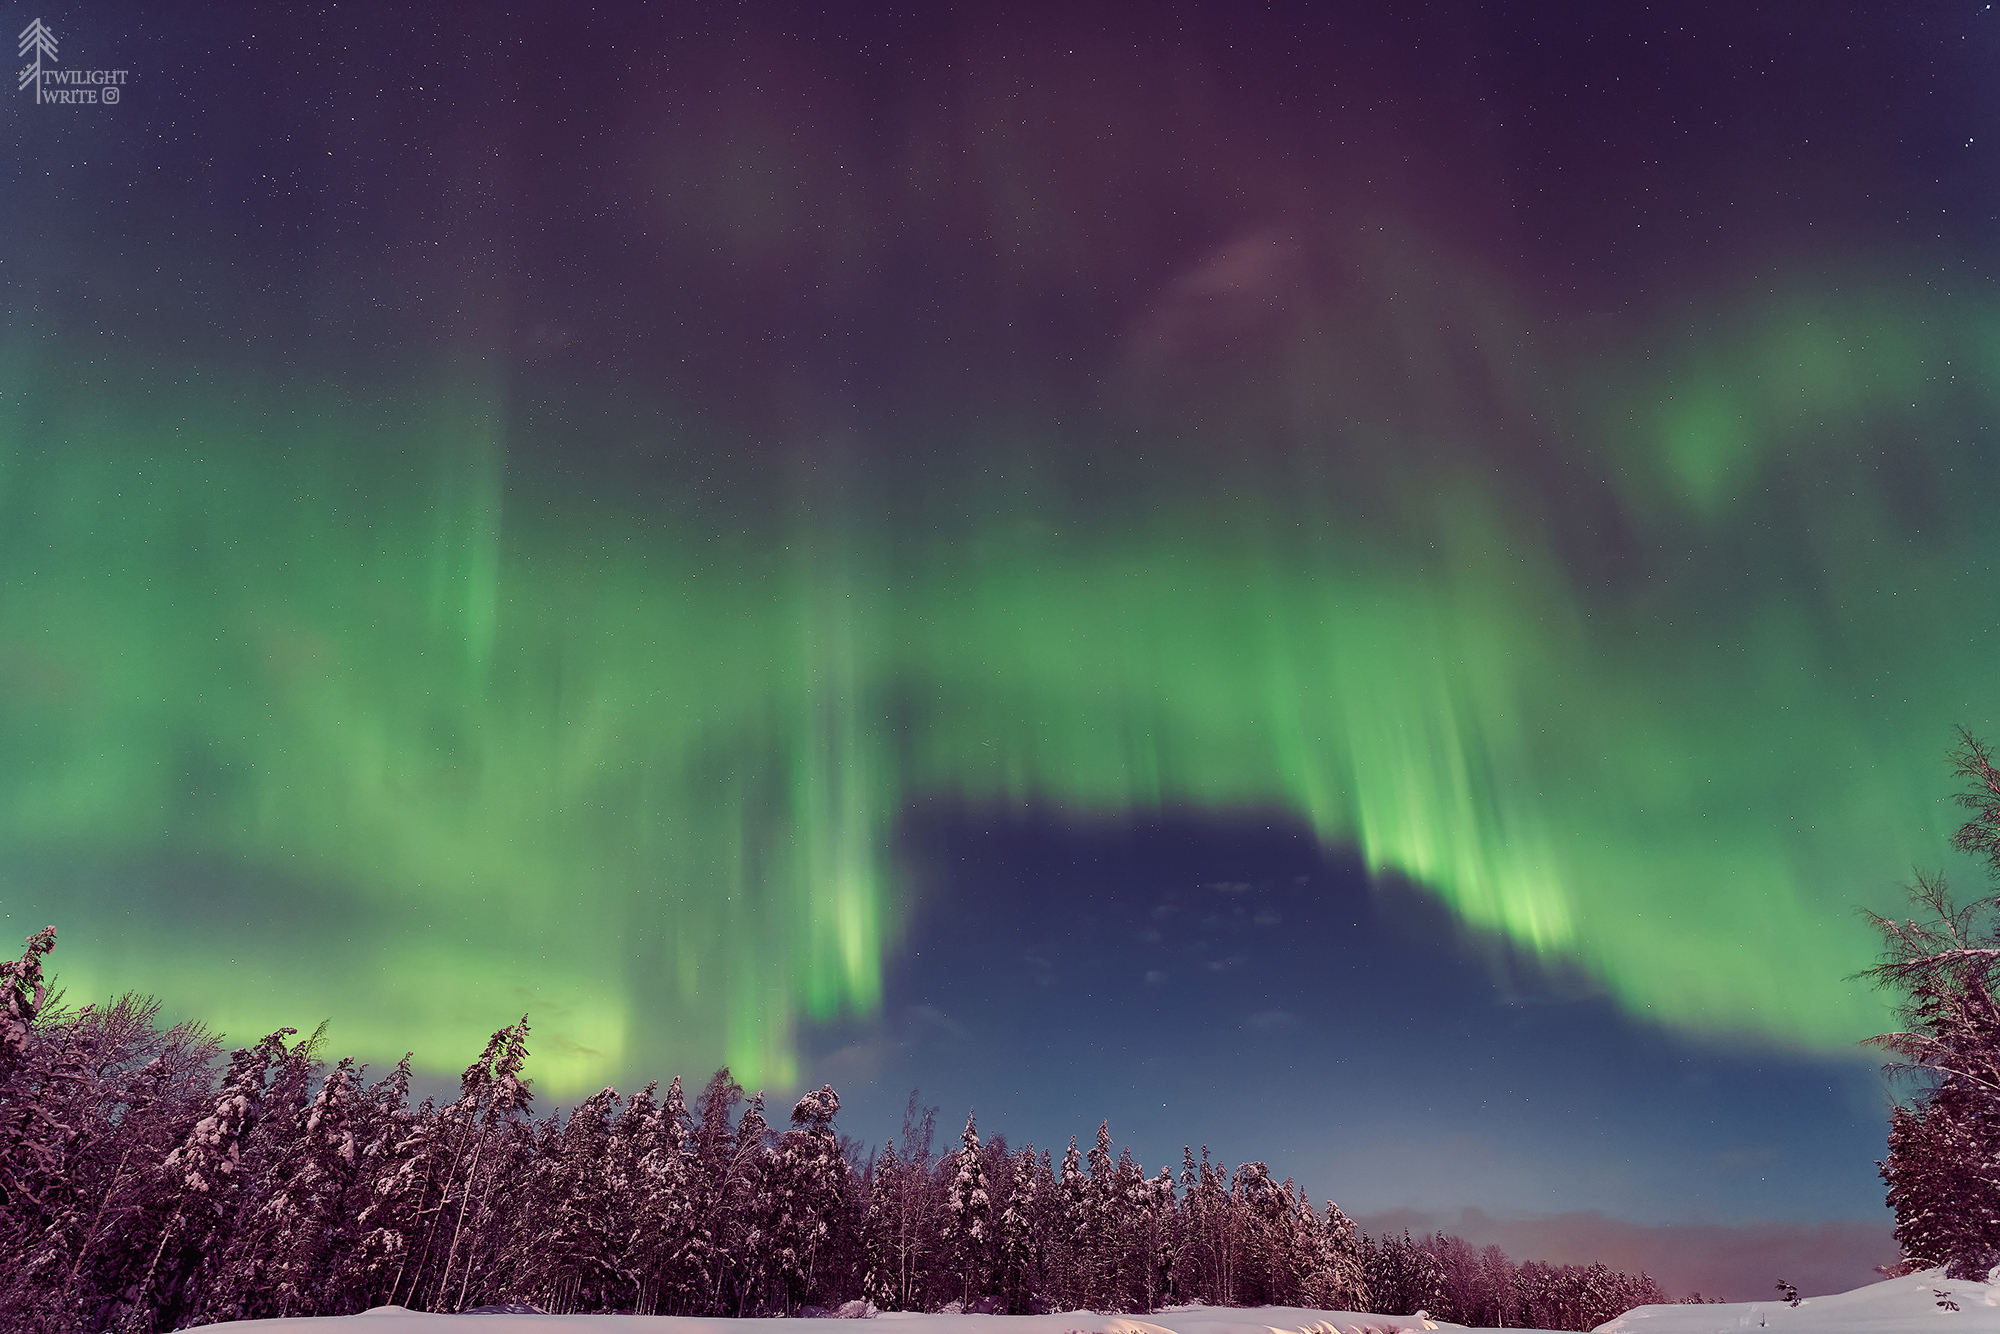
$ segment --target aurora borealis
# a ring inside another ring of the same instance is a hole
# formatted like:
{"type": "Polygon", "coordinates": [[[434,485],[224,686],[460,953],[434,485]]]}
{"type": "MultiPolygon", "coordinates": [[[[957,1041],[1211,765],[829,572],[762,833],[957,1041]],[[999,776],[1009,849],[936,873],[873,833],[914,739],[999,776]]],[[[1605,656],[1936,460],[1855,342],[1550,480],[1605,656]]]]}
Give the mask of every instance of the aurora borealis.
{"type": "Polygon", "coordinates": [[[2000,292],[1994,285],[1997,29],[1977,7],[1652,15],[1442,5],[1402,19],[1206,9],[849,15],[616,7],[573,29],[544,14],[394,16],[403,54],[386,63],[357,36],[388,11],[251,21],[232,10],[43,13],[59,36],[137,70],[122,104],[80,116],[11,103],[0,409],[0,897],[19,935],[53,919],[73,996],[137,986],[236,1035],[331,1015],[337,1045],[446,1072],[524,1008],[537,1017],[536,1074],[554,1092],[725,1060],[751,1085],[794,1081],[803,1028],[874,1012],[924,886],[898,850],[911,811],[943,807],[1067,828],[1189,817],[1288,821],[1439,898],[1466,927],[1596,980],[1628,1016],[1685,1034],[1836,1054],[1882,1024],[1881,1002],[1849,981],[1874,948],[1854,910],[1944,857],[1951,727],[1993,735],[2000,292]]]}

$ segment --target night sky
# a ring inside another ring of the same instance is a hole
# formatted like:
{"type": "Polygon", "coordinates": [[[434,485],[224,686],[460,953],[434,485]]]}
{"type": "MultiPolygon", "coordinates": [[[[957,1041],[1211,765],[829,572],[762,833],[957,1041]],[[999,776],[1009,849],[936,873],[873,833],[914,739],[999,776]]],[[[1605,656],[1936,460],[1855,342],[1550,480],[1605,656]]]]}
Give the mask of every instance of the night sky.
{"type": "Polygon", "coordinates": [[[1627,1226],[1681,1238],[1663,1279],[1702,1274],[1687,1238],[1841,1236],[1853,1283],[1892,1253],[1878,1179],[1888,1092],[1856,1041],[1888,1024],[1861,905],[1892,909],[1914,867],[1980,879],[1948,854],[1953,726],[2000,740],[1993,675],[2000,607],[2000,17],[1982,3],[1599,4],[329,7],[99,5],[9,12],[54,33],[53,69],[127,69],[116,105],[37,104],[33,87],[6,91],[0,190],[0,922],[18,938],[52,920],[72,1001],[136,987],[241,1039],[329,1017],[331,1048],[448,1077],[525,1009],[544,1099],[728,1064],[752,1088],[836,1082],[848,1132],[879,1143],[917,1086],[941,1121],[1059,1148],[1106,1118],[1151,1171],[1203,1142],[1371,1218],[1448,1225],[1574,1218],[1585,1251],[1627,1226]]]}

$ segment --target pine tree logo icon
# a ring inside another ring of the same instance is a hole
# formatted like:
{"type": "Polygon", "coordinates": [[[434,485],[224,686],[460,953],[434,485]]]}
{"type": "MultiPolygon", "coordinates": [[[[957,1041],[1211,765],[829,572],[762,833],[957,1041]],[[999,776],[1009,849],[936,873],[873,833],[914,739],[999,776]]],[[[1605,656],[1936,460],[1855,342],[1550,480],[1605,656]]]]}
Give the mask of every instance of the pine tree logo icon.
{"type": "Polygon", "coordinates": [[[20,33],[18,56],[25,56],[33,51],[33,63],[22,69],[16,91],[24,89],[33,81],[37,105],[43,101],[42,64],[45,57],[52,64],[57,58],[57,44],[51,30],[37,17],[20,33]]]}

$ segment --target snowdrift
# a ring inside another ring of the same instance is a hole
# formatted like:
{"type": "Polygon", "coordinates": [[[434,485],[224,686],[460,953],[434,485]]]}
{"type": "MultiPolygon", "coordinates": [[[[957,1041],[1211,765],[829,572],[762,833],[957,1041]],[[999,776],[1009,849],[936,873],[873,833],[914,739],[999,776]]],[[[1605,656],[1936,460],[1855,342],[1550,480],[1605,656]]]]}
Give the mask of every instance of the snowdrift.
{"type": "Polygon", "coordinates": [[[2000,1330],[2000,1287],[1984,1283],[1947,1280],[1939,1269],[1877,1283],[1843,1294],[1804,1299],[1795,1307],[1780,1301],[1701,1306],[1654,1305],[1637,1308],[1600,1327],[1597,1334],[1730,1334],[1767,1329],[1776,1334],[1805,1334],[1809,1331],[1828,1331],[1832,1334],[1967,1334],[2000,1330]]]}

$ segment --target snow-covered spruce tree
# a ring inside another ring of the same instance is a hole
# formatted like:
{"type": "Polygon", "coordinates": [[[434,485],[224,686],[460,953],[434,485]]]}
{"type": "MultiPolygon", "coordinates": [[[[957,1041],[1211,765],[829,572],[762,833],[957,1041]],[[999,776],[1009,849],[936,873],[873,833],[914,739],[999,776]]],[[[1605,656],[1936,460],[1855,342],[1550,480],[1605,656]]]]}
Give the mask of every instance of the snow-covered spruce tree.
{"type": "Polygon", "coordinates": [[[705,1178],[699,1169],[697,1127],[687,1108],[679,1076],[672,1080],[637,1159],[639,1200],[633,1224],[636,1262],[644,1295],[638,1304],[642,1312],[683,1315],[707,1313],[697,1257],[697,1235],[704,1233],[705,1178]]]}
{"type": "Polygon", "coordinates": [[[1179,1214],[1173,1174],[1164,1166],[1157,1176],[1142,1180],[1137,1187],[1135,1262],[1144,1266],[1143,1290],[1138,1291],[1142,1310],[1149,1311],[1177,1300],[1175,1263],[1178,1252],[1179,1214]]]}
{"type": "Polygon", "coordinates": [[[584,1312],[613,1309],[631,1287],[619,1271],[617,1223],[622,1201],[617,1200],[611,1161],[613,1111],[621,1100],[615,1089],[607,1087],[581,1102],[559,1125],[554,1115],[537,1128],[519,1203],[534,1217],[531,1226],[516,1231],[509,1252],[509,1289],[549,1309],[584,1312]]]}
{"type": "Polygon", "coordinates": [[[1201,1246],[1202,1230],[1200,1217],[1202,1202],[1199,1193],[1200,1178],[1194,1162],[1191,1145],[1184,1145],[1182,1170],[1180,1175],[1172,1270],[1175,1275],[1174,1300],[1183,1302],[1205,1300],[1207,1267],[1201,1246]]]}
{"type": "Polygon", "coordinates": [[[725,1067],[714,1072],[699,1099],[699,1116],[691,1132],[686,1156],[690,1215],[687,1239],[673,1278],[679,1290],[676,1309],[689,1314],[717,1314],[729,1256],[729,1184],[736,1145],[732,1113],[744,1093],[725,1067]]]}
{"type": "Polygon", "coordinates": [[[799,1099],[791,1113],[792,1128],[782,1136],[769,1165],[766,1210],[773,1269],[783,1311],[788,1312],[823,1295],[818,1287],[823,1262],[834,1249],[837,1229],[848,1223],[849,1165],[832,1125],[841,1102],[830,1084],[799,1099]]]}
{"type": "Polygon", "coordinates": [[[1266,1163],[1250,1162],[1238,1166],[1231,1194],[1242,1224],[1236,1238],[1237,1254],[1233,1267],[1237,1275],[1237,1300],[1245,1306],[1291,1301],[1290,1277],[1281,1270],[1287,1258],[1293,1211],[1285,1190],[1271,1179],[1266,1163]]]}
{"type": "Polygon", "coordinates": [[[767,1228],[766,1183],[771,1155],[770,1128],[763,1112],[764,1093],[753,1094],[737,1126],[735,1148],[725,1185],[723,1249],[728,1259],[719,1296],[720,1313],[739,1317],[761,1309],[772,1262],[771,1238],[767,1228]]]}
{"type": "Polygon", "coordinates": [[[1332,1296],[1335,1285],[1332,1245],[1324,1221],[1314,1210],[1309,1197],[1302,1191],[1294,1192],[1294,1183],[1288,1180],[1284,1186],[1291,1203],[1293,1217],[1288,1239],[1288,1252],[1283,1267],[1288,1279],[1288,1303],[1333,1310],[1332,1296]]]}
{"type": "Polygon", "coordinates": [[[1158,1290],[1159,1276],[1154,1268],[1150,1245],[1153,1236],[1148,1213],[1150,1198],[1146,1177],[1127,1147],[1121,1149],[1107,1182],[1105,1228],[1107,1249],[1104,1290],[1108,1305],[1119,1311],[1150,1311],[1152,1294],[1158,1290]]]}
{"type": "Polygon", "coordinates": [[[1334,1202],[1328,1200],[1322,1225],[1328,1265],[1323,1287],[1319,1289],[1326,1300],[1314,1303],[1324,1309],[1364,1312],[1373,1310],[1364,1266],[1359,1228],[1334,1202]]]}
{"type": "MultiPolygon", "coordinates": [[[[1868,913],[1886,947],[1878,965],[1862,975],[1895,994],[1904,1028],[1868,1040],[1900,1058],[1889,1070],[1916,1083],[1910,1106],[1896,1110],[1882,1172],[1897,1219],[1896,1236],[1908,1262],[1946,1265],[1952,1278],[1982,1277],[2000,1258],[2000,999],[2000,935],[1994,911],[2000,900],[1990,897],[1961,906],[1954,901],[1942,876],[1919,876],[1908,892],[1916,916],[1900,921],[1868,913]]],[[[1972,816],[1951,838],[1954,849],[1986,858],[1990,871],[2000,876],[2000,773],[1983,744],[1961,729],[1954,772],[1968,784],[1956,799],[1972,816]]]]}
{"type": "Polygon", "coordinates": [[[951,1181],[947,1190],[940,1232],[946,1268],[946,1282],[964,1307],[984,1295],[991,1276],[992,1209],[991,1196],[974,1115],[969,1113],[959,1150],[951,1157],[951,1181]]]}
{"type": "Polygon", "coordinates": [[[1093,1147],[1087,1154],[1089,1169],[1086,1191],[1085,1224],[1079,1247],[1083,1304],[1094,1310],[1122,1308],[1119,1291],[1120,1227],[1123,1202],[1116,1177],[1108,1121],[1101,1122],[1093,1147]]]}
{"type": "Polygon", "coordinates": [[[1089,1269],[1092,1262],[1093,1223],[1088,1180],[1084,1173],[1076,1139],[1072,1137],[1064,1156],[1057,1181],[1059,1214],[1061,1222],[1052,1278],[1052,1294],[1062,1309],[1074,1309],[1087,1303],[1089,1296],[1089,1269]]]}
{"type": "Polygon", "coordinates": [[[997,1224],[998,1238],[995,1289],[1009,1314],[1029,1314],[1040,1289],[1042,1249],[1037,1222],[1040,1186],[1034,1149],[1032,1145],[1011,1156],[1009,1163],[1010,1186],[1005,1207],[997,1224]]]}
{"type": "Polygon", "coordinates": [[[1499,1246],[1490,1244],[1481,1251],[1481,1304],[1474,1308],[1472,1315],[1475,1326],[1502,1328],[1519,1323],[1516,1284],[1517,1267],[1499,1246]]]}
{"type": "Polygon", "coordinates": [[[685,1203],[681,1155],[684,1141],[685,1108],[677,1077],[664,1102],[655,1098],[657,1083],[650,1083],[627,1103],[611,1147],[609,1192],[615,1213],[609,1224],[611,1265],[632,1290],[631,1309],[638,1314],[659,1314],[663,1308],[663,1245],[680,1233],[679,1216],[685,1203]]]}
{"type": "Polygon", "coordinates": [[[1175,1270],[1182,1277],[1177,1295],[1183,1300],[1197,1300],[1212,1305],[1229,1305],[1234,1292],[1233,1269],[1235,1246],[1234,1210],[1223,1171],[1211,1163],[1208,1146],[1204,1145],[1198,1169],[1188,1148],[1184,1148],[1181,1212],[1180,1251],[1175,1270]]]}
{"type": "Polygon", "coordinates": [[[980,1300],[974,1304],[976,1309],[994,1313],[1005,1312],[1006,1304],[1001,1292],[999,1275],[1001,1235],[1001,1220],[1009,1206],[1013,1188],[1013,1154],[1003,1133],[985,1138],[981,1150],[982,1170],[989,1190],[989,1205],[987,1251],[987,1273],[980,1300]]]}
{"type": "MultiPolygon", "coordinates": [[[[1442,1267],[1431,1253],[1412,1239],[1406,1230],[1400,1237],[1390,1234],[1363,1244],[1366,1278],[1376,1309],[1386,1314],[1409,1315],[1421,1309],[1430,1310],[1442,1305],[1444,1276],[1442,1267]]],[[[1544,1328],[1568,1328],[1551,1325],[1544,1328]]]]}

